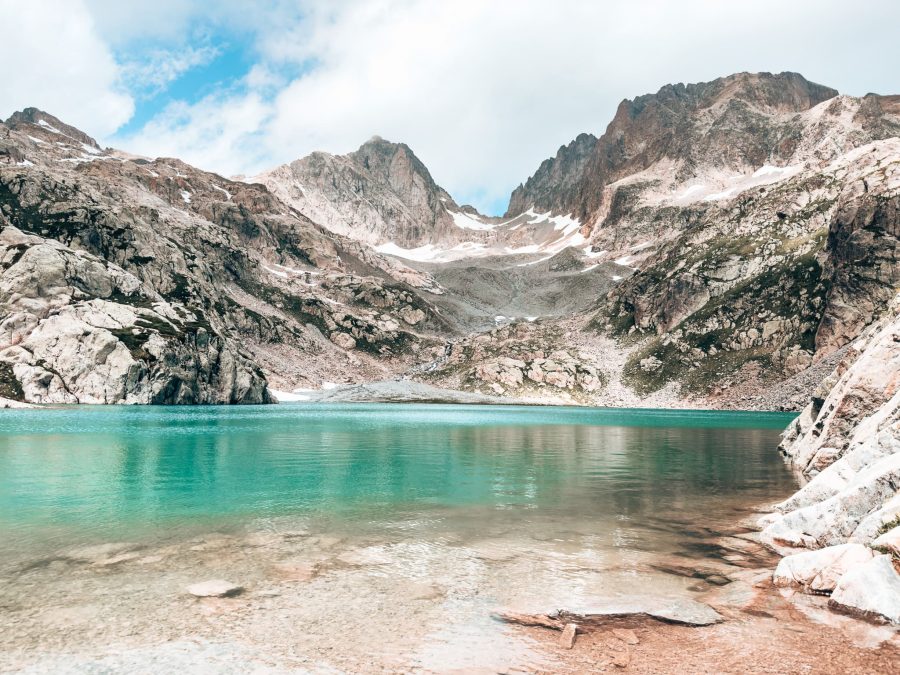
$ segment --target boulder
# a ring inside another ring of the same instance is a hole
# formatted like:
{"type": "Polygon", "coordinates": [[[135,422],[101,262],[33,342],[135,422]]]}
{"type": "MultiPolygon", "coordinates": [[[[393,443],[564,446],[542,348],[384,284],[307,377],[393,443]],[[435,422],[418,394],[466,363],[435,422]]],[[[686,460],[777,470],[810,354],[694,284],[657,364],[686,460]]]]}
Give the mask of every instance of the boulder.
{"type": "Polygon", "coordinates": [[[835,588],[829,604],[838,609],[870,618],[884,620],[894,623],[900,623],[900,578],[893,566],[889,555],[878,555],[866,563],[855,567],[843,575],[835,588]]]}
{"type": "Polygon", "coordinates": [[[798,585],[811,592],[824,593],[833,591],[839,580],[847,571],[867,562],[874,556],[873,551],[865,545],[852,543],[827,547],[822,549],[803,552],[787,556],[780,561],[773,576],[774,583],[778,586],[798,585]]]}
{"type": "Polygon", "coordinates": [[[330,334],[330,340],[337,346],[345,350],[353,350],[356,346],[356,340],[350,335],[346,333],[337,331],[330,334]]]}
{"type": "Polygon", "coordinates": [[[829,498],[783,515],[763,530],[761,537],[763,541],[776,547],[780,545],[815,548],[846,542],[866,516],[878,509],[897,492],[896,486],[900,483],[900,453],[883,458],[856,475],[843,490],[829,498]]]}

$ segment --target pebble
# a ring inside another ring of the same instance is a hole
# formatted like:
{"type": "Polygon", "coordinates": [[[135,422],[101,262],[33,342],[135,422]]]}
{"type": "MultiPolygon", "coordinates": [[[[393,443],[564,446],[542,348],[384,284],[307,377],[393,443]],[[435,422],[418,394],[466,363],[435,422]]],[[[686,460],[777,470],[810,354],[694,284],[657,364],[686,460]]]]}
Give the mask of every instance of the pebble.
{"type": "Polygon", "coordinates": [[[215,579],[194,584],[186,588],[187,592],[196,597],[231,597],[239,594],[243,591],[242,587],[227,581],[219,579],[215,579]]]}
{"type": "Polygon", "coordinates": [[[620,640],[629,645],[636,645],[639,643],[639,639],[634,631],[630,629],[613,629],[612,634],[620,640]]]}

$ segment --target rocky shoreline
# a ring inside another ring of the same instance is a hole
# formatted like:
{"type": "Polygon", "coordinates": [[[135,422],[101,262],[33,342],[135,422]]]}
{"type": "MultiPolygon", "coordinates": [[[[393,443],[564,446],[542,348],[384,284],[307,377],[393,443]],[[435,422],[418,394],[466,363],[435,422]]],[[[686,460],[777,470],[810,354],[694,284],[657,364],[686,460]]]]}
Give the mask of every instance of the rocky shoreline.
{"type": "Polygon", "coordinates": [[[760,520],[762,542],[785,556],[774,573],[774,583],[811,593],[830,595],[830,607],[877,621],[900,624],[900,427],[900,295],[893,303],[891,315],[873,325],[853,344],[830,378],[825,380],[811,403],[786,431],[780,448],[790,465],[806,483],[797,493],[776,506],[776,511],[760,520]]]}

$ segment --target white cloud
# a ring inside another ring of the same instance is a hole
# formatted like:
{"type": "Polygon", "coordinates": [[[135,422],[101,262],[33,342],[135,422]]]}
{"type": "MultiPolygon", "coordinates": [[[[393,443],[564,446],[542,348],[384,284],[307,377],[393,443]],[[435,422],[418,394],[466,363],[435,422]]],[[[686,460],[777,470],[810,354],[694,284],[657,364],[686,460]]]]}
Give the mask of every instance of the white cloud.
{"type": "MultiPolygon", "coordinates": [[[[900,91],[900,44],[893,35],[900,18],[900,2],[871,0],[849,13],[843,0],[758,0],[752,3],[726,3],[715,0],[614,0],[590,3],[579,0],[340,0],[272,0],[255,3],[251,12],[241,0],[222,0],[213,7],[199,0],[122,3],[117,0],[88,0],[104,39],[125,54],[130,43],[153,38],[189,45],[192,26],[233,31],[253,41],[259,61],[240,83],[191,105],[173,104],[133,136],[115,139],[120,146],[151,155],[174,155],[220,173],[248,173],[316,151],[347,152],[374,134],[410,144],[440,182],[460,199],[496,205],[544,159],[583,130],[601,134],[620,100],[656,90],[665,83],[703,81],[738,71],[792,70],[851,94],[900,91]],[[303,73],[286,80],[287,72],[303,73]]],[[[115,63],[108,63],[105,88],[114,92],[115,63]]],[[[97,119],[81,124],[96,133],[97,119]]]]}
{"type": "Polygon", "coordinates": [[[132,98],[119,87],[119,68],[109,50],[96,32],[91,15],[79,0],[31,0],[27,2],[3,3],[3,37],[0,41],[0,60],[4,65],[0,90],[0,114],[4,117],[16,110],[31,106],[38,107],[94,135],[103,136],[110,134],[129,119],[134,109],[132,98]]]}
{"type": "Polygon", "coordinates": [[[190,164],[228,176],[257,171],[270,165],[270,159],[263,153],[259,135],[270,113],[270,106],[256,93],[244,95],[213,94],[192,105],[177,102],[169,105],[163,112],[148,123],[136,134],[125,139],[127,150],[152,157],[166,156],[178,158],[190,164]]]}
{"type": "Polygon", "coordinates": [[[154,49],[140,59],[129,61],[123,64],[121,77],[131,90],[150,96],[160,93],[170,83],[192,68],[209,63],[220,53],[219,49],[211,45],[204,45],[193,47],[188,45],[173,50],[154,49]]]}

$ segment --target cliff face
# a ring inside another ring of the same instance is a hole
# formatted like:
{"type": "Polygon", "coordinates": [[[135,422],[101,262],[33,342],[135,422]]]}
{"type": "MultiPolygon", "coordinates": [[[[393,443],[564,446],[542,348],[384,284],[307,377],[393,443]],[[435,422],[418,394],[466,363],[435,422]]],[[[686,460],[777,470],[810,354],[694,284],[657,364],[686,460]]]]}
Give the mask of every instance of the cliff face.
{"type": "Polygon", "coordinates": [[[831,593],[831,603],[837,608],[900,624],[900,485],[900,296],[896,297],[884,319],[871,326],[851,347],[833,375],[822,384],[818,395],[786,432],[781,448],[790,463],[809,481],[801,490],[777,507],[777,513],[764,519],[763,541],[787,555],[774,573],[776,584],[798,585],[811,592],[831,593]]]}
{"type": "Polygon", "coordinates": [[[538,212],[550,212],[560,215],[571,213],[579,195],[586,166],[591,158],[597,144],[597,138],[591,134],[583,133],[567,145],[560,147],[555,157],[545,160],[532,177],[513,191],[505,217],[511,218],[521,214],[531,208],[538,212]]]}

